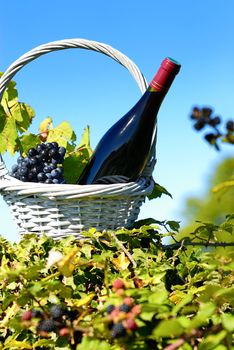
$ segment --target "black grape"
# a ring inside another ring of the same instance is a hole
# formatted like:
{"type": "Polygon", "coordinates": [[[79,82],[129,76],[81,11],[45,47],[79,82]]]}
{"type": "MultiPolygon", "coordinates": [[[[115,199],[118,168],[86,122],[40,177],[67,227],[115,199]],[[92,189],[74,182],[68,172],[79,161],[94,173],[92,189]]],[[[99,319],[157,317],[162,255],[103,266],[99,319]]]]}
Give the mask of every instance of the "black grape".
{"type": "Polygon", "coordinates": [[[11,176],[15,177],[15,178],[24,182],[35,182],[51,184],[58,184],[65,183],[63,176],[63,170],[62,165],[66,151],[65,147],[60,147],[57,142],[50,142],[38,144],[35,148],[30,148],[26,156],[27,157],[19,156],[17,160],[17,164],[12,167],[11,176]]]}

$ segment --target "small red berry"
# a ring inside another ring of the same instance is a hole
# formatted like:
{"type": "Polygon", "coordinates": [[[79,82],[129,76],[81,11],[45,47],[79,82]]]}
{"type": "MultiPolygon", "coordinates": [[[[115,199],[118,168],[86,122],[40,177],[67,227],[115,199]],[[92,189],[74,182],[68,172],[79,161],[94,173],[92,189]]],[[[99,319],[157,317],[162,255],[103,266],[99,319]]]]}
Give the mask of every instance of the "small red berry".
{"type": "Polygon", "coordinates": [[[119,279],[116,279],[113,283],[113,288],[118,289],[124,288],[125,287],[123,281],[119,279]]]}
{"type": "Polygon", "coordinates": [[[65,327],[63,329],[62,327],[59,331],[59,335],[63,337],[68,335],[69,333],[69,329],[65,327]]]}
{"type": "Polygon", "coordinates": [[[125,297],[123,301],[123,303],[129,306],[132,306],[134,303],[134,299],[130,297],[125,297]]]}
{"type": "Polygon", "coordinates": [[[133,307],[131,311],[131,314],[132,312],[135,316],[136,315],[140,314],[141,310],[141,305],[138,304],[134,306],[133,307]]]}
{"type": "Polygon", "coordinates": [[[129,330],[136,330],[138,328],[137,324],[134,319],[126,319],[124,322],[124,327],[129,330]]]}
{"type": "Polygon", "coordinates": [[[122,288],[118,289],[115,291],[116,295],[120,296],[120,297],[124,296],[125,292],[126,291],[122,288]]]}
{"type": "Polygon", "coordinates": [[[30,310],[25,311],[22,315],[22,319],[23,321],[27,321],[31,320],[32,316],[32,311],[30,310]]]}

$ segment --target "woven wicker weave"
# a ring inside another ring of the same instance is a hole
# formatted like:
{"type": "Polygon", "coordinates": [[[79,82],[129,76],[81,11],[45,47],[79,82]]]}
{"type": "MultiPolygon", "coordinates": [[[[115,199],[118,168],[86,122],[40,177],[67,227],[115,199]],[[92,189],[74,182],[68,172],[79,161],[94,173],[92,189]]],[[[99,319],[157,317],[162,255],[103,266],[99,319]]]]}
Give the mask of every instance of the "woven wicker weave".
{"type": "MultiPolygon", "coordinates": [[[[152,192],[153,186],[153,181],[151,177],[155,162],[155,150],[156,136],[155,136],[148,162],[142,177],[138,182],[134,182],[122,184],[104,185],[75,185],[65,184],[55,185],[26,182],[22,182],[10,176],[1,155],[0,156],[0,191],[6,202],[10,207],[14,218],[19,228],[19,233],[23,234],[33,232],[39,235],[44,233],[57,239],[69,235],[73,235],[79,237],[82,230],[94,227],[99,230],[108,229],[115,229],[119,227],[127,227],[131,226],[138,216],[141,206],[144,201],[146,195],[152,192]]],[[[122,65],[127,68],[136,81],[141,91],[144,92],[147,86],[146,80],[135,64],[128,58],[120,52],[105,44],[82,39],[69,39],[54,42],[39,46],[26,53],[14,62],[6,71],[0,80],[0,100],[10,80],[24,65],[42,55],[50,52],[70,48],[80,48],[92,50],[100,52],[110,57],[122,65]]]]}

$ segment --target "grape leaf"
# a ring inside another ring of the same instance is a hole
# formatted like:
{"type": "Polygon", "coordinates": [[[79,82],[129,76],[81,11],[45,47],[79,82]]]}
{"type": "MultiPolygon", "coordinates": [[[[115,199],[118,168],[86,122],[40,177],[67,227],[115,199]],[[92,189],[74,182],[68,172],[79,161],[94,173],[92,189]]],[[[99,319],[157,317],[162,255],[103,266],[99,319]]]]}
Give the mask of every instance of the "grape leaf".
{"type": "Polygon", "coordinates": [[[82,138],[78,146],[77,145],[77,150],[81,150],[86,149],[90,158],[91,154],[92,156],[92,150],[90,146],[90,128],[88,125],[84,130],[83,135],[82,133],[82,138]]]}
{"type": "Polygon", "coordinates": [[[40,141],[39,136],[31,133],[28,133],[30,134],[23,135],[20,140],[20,149],[23,156],[27,156],[26,155],[29,149],[35,147],[36,145],[36,144],[40,143],[40,141]]]}
{"type": "Polygon", "coordinates": [[[28,129],[31,124],[33,117],[34,119],[35,114],[34,110],[28,105],[24,103],[18,103],[18,104],[14,106],[11,110],[11,112],[16,120],[17,127],[20,132],[20,133],[24,132],[28,129]]]}
{"type": "Polygon", "coordinates": [[[153,190],[151,194],[147,196],[149,200],[150,200],[161,197],[163,193],[164,194],[170,196],[172,199],[172,195],[162,186],[156,183],[155,182],[153,190]]]}
{"type": "Polygon", "coordinates": [[[66,149],[68,141],[73,141],[76,137],[75,138],[75,134],[71,127],[69,123],[64,121],[64,122],[61,123],[56,127],[52,129],[50,129],[47,139],[48,142],[51,142],[56,141],[59,145],[65,147],[66,149]]]}
{"type": "Polygon", "coordinates": [[[126,270],[130,263],[129,259],[126,256],[124,252],[122,252],[117,258],[113,258],[112,261],[115,266],[119,271],[124,270],[126,270]]]}
{"type": "Polygon", "coordinates": [[[17,143],[18,137],[15,120],[13,117],[6,117],[5,120],[5,124],[4,122],[4,118],[5,117],[1,118],[0,127],[2,130],[0,134],[0,153],[4,153],[8,150],[12,156],[15,152],[17,148],[17,143]]]}
{"type": "Polygon", "coordinates": [[[40,124],[39,128],[39,132],[42,133],[49,130],[51,128],[52,130],[53,126],[52,119],[51,117],[48,117],[44,119],[40,124]]]}
{"type": "Polygon", "coordinates": [[[84,149],[79,151],[80,150],[75,151],[67,156],[64,161],[64,178],[66,182],[72,184],[72,183],[76,183],[81,174],[89,159],[89,152],[85,147],[84,149]]]}

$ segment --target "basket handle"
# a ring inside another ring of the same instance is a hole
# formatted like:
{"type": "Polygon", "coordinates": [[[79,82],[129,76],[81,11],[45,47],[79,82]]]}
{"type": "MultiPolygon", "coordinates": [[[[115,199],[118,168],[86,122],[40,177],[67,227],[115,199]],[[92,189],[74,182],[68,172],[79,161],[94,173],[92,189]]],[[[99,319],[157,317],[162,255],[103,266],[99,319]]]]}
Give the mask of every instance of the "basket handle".
{"type": "Polygon", "coordinates": [[[110,57],[126,68],[135,79],[142,93],[144,93],[147,88],[147,84],[146,80],[143,75],[140,71],[136,64],[125,55],[119,51],[106,44],[94,41],[83,39],[66,39],[62,40],[56,41],[41,45],[29,51],[24,54],[11,64],[2,76],[0,80],[0,100],[1,100],[3,93],[6,88],[8,83],[21,68],[30,62],[43,55],[50,52],[72,48],[81,48],[95,51],[100,52],[110,57]]]}
{"type": "MultiPolygon", "coordinates": [[[[137,83],[142,93],[144,93],[148,85],[146,79],[140,71],[136,64],[125,55],[119,51],[106,44],[94,41],[83,39],[67,39],[63,40],[55,41],[45,44],[41,45],[29,51],[24,54],[11,64],[2,76],[0,80],[0,101],[9,82],[14,76],[17,72],[27,64],[40,56],[50,52],[72,48],[81,48],[95,51],[100,52],[110,57],[126,68],[127,68],[130,73],[133,77],[137,83]]],[[[0,153],[0,179],[6,175],[6,170],[4,162],[0,153]]],[[[151,152],[150,158],[152,158],[155,146],[155,142],[153,142],[151,152]]]]}

